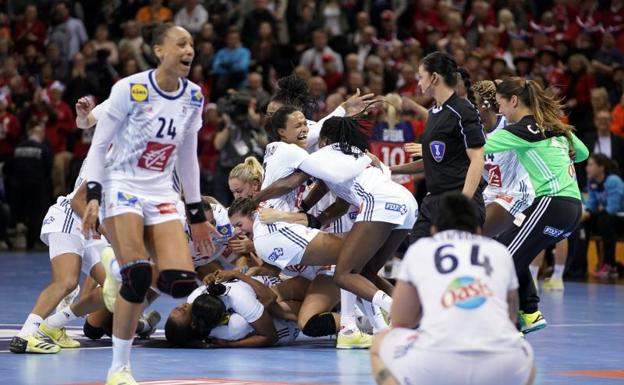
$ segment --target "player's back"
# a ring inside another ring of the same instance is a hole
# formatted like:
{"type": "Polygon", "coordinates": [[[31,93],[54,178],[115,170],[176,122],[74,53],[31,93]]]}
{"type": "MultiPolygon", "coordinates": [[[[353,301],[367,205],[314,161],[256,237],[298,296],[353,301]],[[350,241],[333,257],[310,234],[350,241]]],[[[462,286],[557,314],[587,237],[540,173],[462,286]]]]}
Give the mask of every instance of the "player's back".
{"type": "Polygon", "coordinates": [[[518,284],[512,259],[507,250],[502,244],[488,238],[462,231],[448,230],[420,240],[409,248],[404,259],[399,279],[410,283],[417,288],[423,309],[423,317],[420,325],[422,345],[436,350],[459,351],[489,351],[504,350],[517,347],[521,338],[510,320],[507,301],[508,291],[517,289],[518,284]]]}

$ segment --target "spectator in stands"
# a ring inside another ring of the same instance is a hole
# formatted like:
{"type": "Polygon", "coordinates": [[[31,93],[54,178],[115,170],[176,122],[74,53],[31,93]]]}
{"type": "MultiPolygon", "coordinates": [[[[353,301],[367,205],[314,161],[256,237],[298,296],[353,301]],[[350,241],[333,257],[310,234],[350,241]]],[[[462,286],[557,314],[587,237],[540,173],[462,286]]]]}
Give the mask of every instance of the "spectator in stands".
{"type": "Polygon", "coordinates": [[[375,47],[376,33],[375,28],[371,26],[366,26],[358,37],[358,42],[350,49],[353,53],[357,54],[358,64],[358,69],[361,70],[363,69],[367,59],[370,55],[375,53],[375,47]]]}
{"type": "Polygon", "coordinates": [[[327,45],[327,36],[326,32],[318,28],[313,34],[313,47],[305,51],[301,57],[300,64],[316,75],[324,75],[325,73],[323,66],[323,56],[328,55],[332,56],[334,58],[338,72],[342,73],[344,68],[341,56],[333,50],[327,45]]]}
{"type": "Polygon", "coordinates": [[[3,94],[0,98],[0,165],[4,164],[12,158],[14,150],[21,133],[21,124],[16,115],[7,109],[8,105],[8,96],[3,94]]]}
{"type": "Polygon", "coordinates": [[[268,103],[271,96],[263,87],[263,79],[262,75],[256,72],[251,72],[248,76],[247,86],[242,91],[242,93],[246,94],[255,99],[257,106],[266,106],[268,103]]]}
{"type": "Polygon", "coordinates": [[[269,22],[262,22],[259,27],[258,33],[255,37],[253,42],[250,47],[253,64],[257,71],[260,71],[262,76],[265,80],[265,87],[269,86],[269,80],[275,67],[275,64],[278,59],[279,54],[277,41],[275,35],[272,24],[269,22]]]}
{"type": "Polygon", "coordinates": [[[566,94],[567,100],[566,105],[570,111],[569,116],[570,124],[574,126],[581,134],[589,131],[591,124],[591,115],[590,90],[595,88],[595,78],[588,72],[589,64],[587,57],[581,54],[574,54],[568,59],[569,81],[566,94]]]}
{"type": "Polygon", "coordinates": [[[347,41],[349,46],[353,47],[357,46],[360,42],[364,33],[365,29],[370,26],[370,18],[368,12],[362,11],[357,13],[356,18],[356,29],[347,35],[347,41]]]}
{"type": "Polygon", "coordinates": [[[109,39],[109,30],[107,24],[99,24],[95,31],[95,39],[93,40],[94,48],[97,51],[103,49],[107,50],[109,52],[108,61],[111,65],[117,65],[119,62],[119,56],[118,51],[117,44],[109,39]]]}
{"type": "Polygon", "coordinates": [[[150,66],[145,59],[144,52],[147,52],[143,39],[140,33],[139,25],[136,21],[130,20],[125,23],[124,30],[124,37],[119,42],[120,60],[124,60],[128,58],[128,56],[135,59],[141,71],[147,70],[150,66]]]}
{"type": "Polygon", "coordinates": [[[591,62],[597,85],[601,87],[609,87],[613,86],[613,71],[615,67],[624,63],[624,56],[616,47],[616,43],[614,35],[609,31],[602,32],[600,49],[594,53],[591,62]]]}
{"type": "Polygon", "coordinates": [[[28,44],[33,44],[38,50],[42,49],[47,36],[46,27],[42,21],[38,19],[38,14],[36,5],[30,3],[25,9],[23,19],[16,22],[13,32],[13,39],[16,50],[20,53],[24,53],[28,44]]]}
{"type": "Polygon", "coordinates": [[[276,32],[276,19],[272,12],[268,8],[268,0],[254,0],[254,7],[244,18],[242,30],[242,39],[245,46],[248,47],[252,46],[254,40],[258,35],[261,24],[267,21],[271,26],[271,30],[276,32]]]}
{"type": "Polygon", "coordinates": [[[617,234],[616,213],[624,211],[624,183],[617,173],[617,166],[613,161],[603,154],[594,154],[588,159],[586,168],[588,179],[588,187],[589,195],[585,204],[586,208],[583,214],[583,220],[586,225],[587,236],[596,235],[601,237],[602,249],[599,253],[602,257],[601,264],[593,276],[600,279],[617,278],[618,272],[615,263],[615,249],[617,234]]]}
{"type": "Polygon", "coordinates": [[[27,245],[30,249],[37,243],[41,226],[47,207],[51,201],[50,192],[50,175],[52,164],[52,156],[50,150],[44,142],[45,136],[45,127],[36,121],[31,121],[28,126],[28,138],[17,145],[14,152],[14,158],[11,164],[10,175],[12,204],[14,215],[14,224],[21,223],[25,224],[28,230],[27,237],[27,245]]]}
{"type": "Polygon", "coordinates": [[[52,70],[52,76],[54,80],[57,80],[62,82],[66,82],[69,74],[70,65],[70,61],[63,55],[56,44],[51,43],[47,46],[45,59],[47,63],[51,66],[52,70]]]}
{"type": "Polygon", "coordinates": [[[172,20],[172,11],[167,7],[163,5],[163,0],[150,0],[148,5],[146,5],[140,8],[136,15],[136,21],[143,23],[147,23],[157,21],[163,22],[167,22],[172,20]]]}
{"type": "Polygon", "coordinates": [[[48,33],[49,40],[56,43],[60,50],[61,58],[67,61],[80,51],[81,45],[88,40],[88,36],[82,20],[71,17],[67,1],[58,1],[54,7],[52,16],[53,26],[48,33]]]}
{"type": "Polygon", "coordinates": [[[202,27],[208,20],[208,13],[204,6],[197,1],[199,0],[184,0],[184,6],[176,13],[174,21],[176,25],[183,27],[189,31],[193,36],[199,33],[202,27]]]}
{"type": "Polygon", "coordinates": [[[99,93],[98,85],[96,80],[92,76],[88,76],[84,56],[79,52],[74,56],[71,74],[64,93],[64,101],[70,106],[74,106],[79,98],[85,95],[94,95],[99,93]]]}
{"type": "Polygon", "coordinates": [[[622,94],[619,101],[614,108],[611,113],[612,117],[612,123],[610,129],[613,134],[624,136],[624,92],[622,94]]]}
{"type": "Polygon", "coordinates": [[[226,46],[218,51],[215,56],[212,64],[213,84],[213,99],[216,99],[225,94],[227,89],[238,89],[245,85],[250,63],[250,51],[241,45],[240,36],[240,32],[235,29],[231,29],[228,33],[226,42],[226,46]]]}
{"type": "Polygon", "coordinates": [[[611,122],[611,115],[608,110],[602,110],[597,112],[594,118],[594,125],[596,130],[585,135],[583,139],[584,142],[592,154],[603,154],[609,158],[617,162],[618,165],[623,164],[624,166],[624,138],[618,135],[613,134],[610,130],[611,122]]]}

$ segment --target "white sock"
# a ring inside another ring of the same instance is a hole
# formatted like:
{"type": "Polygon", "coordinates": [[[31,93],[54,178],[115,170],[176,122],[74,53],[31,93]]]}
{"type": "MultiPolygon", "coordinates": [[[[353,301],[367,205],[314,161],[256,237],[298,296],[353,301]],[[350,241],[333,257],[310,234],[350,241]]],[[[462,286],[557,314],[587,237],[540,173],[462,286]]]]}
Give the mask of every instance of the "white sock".
{"type": "Polygon", "coordinates": [[[384,311],[389,312],[392,304],[392,298],[389,296],[384,292],[380,290],[378,290],[375,294],[372,300],[372,303],[377,306],[378,306],[384,310],[384,311]]]}
{"type": "Polygon", "coordinates": [[[341,329],[355,329],[355,317],[356,295],[346,290],[342,289],[340,291],[341,298],[340,315],[340,323],[341,329]]]}
{"type": "Polygon", "coordinates": [[[536,282],[538,281],[539,267],[540,266],[531,265],[529,265],[529,270],[530,268],[531,275],[535,283],[536,282]]]}
{"type": "Polygon", "coordinates": [[[551,277],[551,279],[562,279],[562,276],[564,271],[565,265],[555,264],[553,273],[551,277]]]}
{"type": "Polygon", "coordinates": [[[386,322],[379,306],[374,306],[371,302],[358,298],[357,304],[358,306],[369,320],[373,328],[373,333],[375,334],[388,328],[389,326],[386,322]]]}
{"type": "Polygon", "coordinates": [[[62,328],[66,326],[66,325],[77,317],[70,308],[70,306],[67,306],[60,311],[49,317],[44,321],[48,326],[56,328],[62,328]]]}
{"type": "Polygon", "coordinates": [[[133,341],[133,338],[129,340],[120,339],[113,335],[112,339],[113,357],[112,363],[109,371],[109,375],[120,370],[122,367],[130,365],[130,354],[133,341]]]}
{"type": "Polygon", "coordinates": [[[18,333],[17,336],[21,338],[26,338],[36,333],[40,325],[43,321],[42,317],[38,315],[32,313],[28,315],[28,316],[21,329],[18,333]]]}

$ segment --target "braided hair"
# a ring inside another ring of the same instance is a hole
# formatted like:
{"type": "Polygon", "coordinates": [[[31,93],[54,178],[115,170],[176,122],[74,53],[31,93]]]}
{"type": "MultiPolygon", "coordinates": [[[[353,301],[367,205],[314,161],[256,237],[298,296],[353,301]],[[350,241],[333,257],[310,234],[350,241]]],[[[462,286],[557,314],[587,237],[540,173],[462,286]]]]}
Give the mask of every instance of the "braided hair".
{"type": "Polygon", "coordinates": [[[328,144],[337,144],[341,152],[348,155],[360,156],[364,152],[368,150],[368,137],[363,131],[357,118],[355,117],[331,117],[323,123],[319,137],[320,142],[326,140],[328,144]],[[353,151],[354,147],[360,151],[353,151]]]}

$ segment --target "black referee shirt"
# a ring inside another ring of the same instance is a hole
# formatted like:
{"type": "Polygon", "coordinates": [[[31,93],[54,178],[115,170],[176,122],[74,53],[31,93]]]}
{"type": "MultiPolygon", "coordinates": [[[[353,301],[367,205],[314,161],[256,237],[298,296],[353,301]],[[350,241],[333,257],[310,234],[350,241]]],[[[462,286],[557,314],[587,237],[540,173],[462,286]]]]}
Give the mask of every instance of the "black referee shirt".
{"type": "Polygon", "coordinates": [[[478,111],[470,102],[454,93],[442,106],[430,108],[426,127],[421,140],[426,184],[428,191],[432,194],[439,194],[449,191],[462,190],[470,161],[466,153],[466,148],[478,148],[485,145],[485,136],[478,111]]]}

